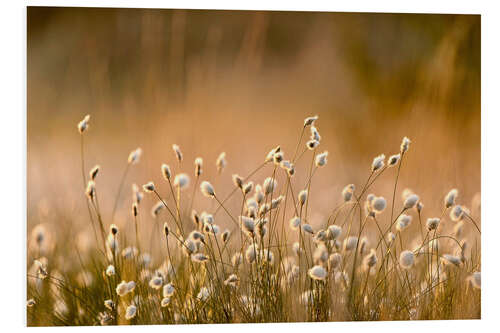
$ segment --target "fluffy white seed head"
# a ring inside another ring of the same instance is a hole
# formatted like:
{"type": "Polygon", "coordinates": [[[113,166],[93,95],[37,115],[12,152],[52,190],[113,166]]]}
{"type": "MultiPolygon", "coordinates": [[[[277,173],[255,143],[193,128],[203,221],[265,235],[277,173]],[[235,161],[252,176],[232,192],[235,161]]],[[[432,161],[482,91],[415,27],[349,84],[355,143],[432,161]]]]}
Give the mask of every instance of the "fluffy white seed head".
{"type": "Polygon", "coordinates": [[[191,260],[198,263],[204,263],[208,261],[209,259],[210,258],[206,255],[202,253],[196,253],[191,255],[191,260]]]}
{"type": "Polygon", "coordinates": [[[226,154],[225,152],[221,152],[216,161],[216,165],[218,173],[221,174],[227,165],[226,154]]]}
{"type": "Polygon", "coordinates": [[[345,203],[351,200],[355,189],[355,185],[354,184],[350,184],[345,187],[344,188],[342,192],[342,197],[345,203]]]}
{"type": "Polygon", "coordinates": [[[326,165],[327,161],[328,151],[326,151],[322,153],[317,155],[315,160],[315,164],[317,167],[321,167],[325,165],[326,165]]]}
{"type": "Polygon", "coordinates": [[[163,176],[166,181],[167,179],[167,181],[171,179],[171,171],[170,167],[166,164],[162,164],[161,167],[162,176],[163,176]]]}
{"type": "Polygon", "coordinates": [[[128,157],[128,163],[130,164],[134,164],[138,163],[142,154],[142,150],[141,148],[137,148],[130,153],[128,157]]]}
{"type": "Polygon", "coordinates": [[[268,195],[273,192],[277,187],[277,181],[274,179],[270,177],[267,177],[264,181],[263,185],[263,189],[264,189],[266,195],[268,195]]]}
{"type": "Polygon", "coordinates": [[[168,283],[163,286],[162,293],[163,297],[170,297],[174,294],[175,290],[175,288],[173,284],[172,283],[168,283]]]}
{"type": "Polygon", "coordinates": [[[107,276],[111,276],[115,275],[115,267],[112,265],[108,265],[108,267],[106,269],[106,274],[107,276]]]}
{"type": "Polygon", "coordinates": [[[301,222],[300,218],[297,216],[293,217],[292,217],[289,222],[291,230],[298,230],[299,227],[301,222]]]}
{"type": "Polygon", "coordinates": [[[314,115],[316,116],[312,116],[305,118],[304,123],[304,127],[306,127],[314,124],[317,119],[318,119],[318,115],[314,115]]]}
{"type": "Polygon", "coordinates": [[[202,168],[203,164],[203,159],[201,157],[197,157],[194,162],[195,168],[195,177],[199,177],[202,173],[203,172],[202,168]]]}
{"type": "Polygon", "coordinates": [[[314,234],[314,232],[312,226],[308,224],[303,224],[302,227],[302,231],[306,232],[304,233],[314,234]]]}
{"type": "Polygon", "coordinates": [[[265,162],[269,162],[273,160],[275,154],[280,152],[282,147],[278,146],[274,148],[266,155],[265,162]]]}
{"type": "Polygon", "coordinates": [[[378,259],[377,258],[376,251],[375,249],[371,249],[369,254],[366,255],[363,260],[363,265],[367,270],[373,267],[377,264],[378,259]]]}
{"type": "Polygon", "coordinates": [[[415,207],[419,200],[420,199],[418,195],[414,194],[411,194],[407,196],[404,202],[404,209],[410,209],[414,207],[415,207]]]}
{"type": "Polygon", "coordinates": [[[279,166],[282,161],[283,161],[284,157],[284,156],[283,152],[278,152],[273,155],[273,161],[276,166],[279,166]]]}
{"type": "Polygon", "coordinates": [[[450,218],[452,221],[457,222],[461,220],[463,218],[464,214],[464,209],[459,205],[455,205],[450,211],[450,218]]]}
{"type": "Polygon", "coordinates": [[[355,236],[350,236],[344,240],[344,250],[347,251],[351,251],[356,249],[358,241],[358,238],[355,236]]]}
{"type": "Polygon", "coordinates": [[[300,191],[298,195],[298,199],[299,203],[301,206],[304,205],[307,200],[308,195],[308,191],[305,189],[301,191],[300,191]]]}
{"type": "Polygon", "coordinates": [[[400,255],[399,262],[402,268],[407,269],[411,268],[414,265],[415,257],[413,253],[413,252],[406,250],[404,251],[402,251],[400,255]]]}
{"type": "Polygon", "coordinates": [[[137,310],[136,306],[132,304],[127,307],[125,314],[125,318],[126,320],[130,320],[134,318],[136,316],[137,310]]]}
{"type": "Polygon", "coordinates": [[[316,140],[309,140],[306,144],[306,145],[309,150],[313,150],[319,146],[320,142],[316,140]]]}
{"type": "Polygon", "coordinates": [[[317,280],[323,280],[326,278],[327,274],[325,268],[319,265],[317,265],[308,270],[308,274],[312,279],[317,280]]]}
{"type": "Polygon", "coordinates": [[[446,196],[445,195],[444,202],[445,208],[448,208],[454,205],[457,197],[458,195],[458,191],[457,189],[454,189],[450,190],[446,196]]]}
{"type": "Polygon", "coordinates": [[[333,240],[337,239],[340,235],[342,231],[342,229],[340,226],[334,225],[330,225],[327,229],[327,235],[328,239],[333,240]]]}
{"type": "Polygon", "coordinates": [[[311,140],[321,141],[321,137],[319,133],[319,132],[315,126],[311,126],[311,137],[310,135],[311,140]]]}
{"type": "Polygon", "coordinates": [[[236,174],[233,174],[232,177],[233,182],[235,186],[241,189],[243,188],[243,178],[240,176],[236,174]]]}
{"type": "Polygon", "coordinates": [[[388,166],[391,167],[397,165],[401,157],[400,153],[395,155],[391,155],[388,160],[388,166]]]}
{"type": "Polygon", "coordinates": [[[396,225],[396,230],[400,231],[400,232],[407,228],[410,225],[412,221],[412,216],[407,215],[405,214],[401,214],[398,219],[396,225]]]}
{"type": "Polygon", "coordinates": [[[143,185],[143,190],[148,193],[155,191],[155,186],[153,182],[152,181],[148,182],[149,183],[143,185]]]}
{"type": "Polygon", "coordinates": [[[161,276],[157,275],[158,276],[155,276],[150,280],[149,285],[152,288],[158,290],[163,286],[163,279],[161,276]]]}
{"type": "Polygon", "coordinates": [[[438,228],[440,222],[440,218],[428,218],[426,222],[426,225],[429,231],[434,230],[438,228]]]}
{"type": "Polygon", "coordinates": [[[375,198],[374,198],[371,204],[372,204],[372,208],[374,212],[378,214],[383,212],[387,205],[385,198],[381,197],[377,197],[375,198]]]}
{"type": "Polygon", "coordinates": [[[183,157],[182,153],[179,146],[177,144],[173,144],[172,147],[173,150],[177,160],[178,160],[179,164],[182,161],[183,157]]]}
{"type": "Polygon", "coordinates": [[[372,163],[372,167],[371,168],[373,172],[378,170],[382,168],[385,164],[385,155],[383,154],[380,155],[375,157],[372,163]]]}
{"type": "Polygon", "coordinates": [[[403,154],[407,152],[409,148],[409,146],[411,142],[409,138],[408,137],[404,137],[401,144],[400,149],[401,154],[403,154]]]}
{"type": "Polygon", "coordinates": [[[201,191],[204,196],[209,197],[214,197],[215,195],[214,189],[212,185],[207,181],[203,181],[200,186],[201,191]]]}
{"type": "Polygon", "coordinates": [[[80,121],[77,126],[79,133],[82,134],[87,130],[89,126],[88,124],[90,119],[90,115],[86,115],[83,120],[80,121]]]}
{"type": "Polygon", "coordinates": [[[184,173],[183,173],[176,175],[176,176],[174,180],[174,186],[181,188],[179,189],[184,189],[188,187],[189,185],[190,179],[188,175],[184,173]]]}

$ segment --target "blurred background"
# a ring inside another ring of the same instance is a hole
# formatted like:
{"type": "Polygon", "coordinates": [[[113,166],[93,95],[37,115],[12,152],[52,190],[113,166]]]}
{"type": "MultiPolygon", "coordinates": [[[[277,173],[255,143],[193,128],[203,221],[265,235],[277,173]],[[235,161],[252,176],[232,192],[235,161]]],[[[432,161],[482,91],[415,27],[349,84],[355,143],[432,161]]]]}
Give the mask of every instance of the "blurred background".
{"type": "MultiPolygon", "coordinates": [[[[369,174],[372,159],[382,153],[389,155],[397,153],[403,135],[412,139],[410,151],[404,161],[398,190],[408,187],[420,195],[425,206],[424,217],[439,216],[444,195],[454,186],[460,190],[459,202],[470,208],[480,190],[480,15],[392,14],[296,12],[258,12],[252,11],[29,7],[27,11],[27,35],[28,231],[39,222],[60,233],[69,225],[74,230],[88,230],[88,215],[83,194],[80,164],[80,136],[75,126],[87,114],[91,114],[90,129],[85,135],[86,168],[101,164],[97,185],[104,218],[108,223],[118,187],[131,150],[141,146],[144,152],[139,164],[132,167],[126,181],[115,223],[125,228],[130,222],[131,183],[142,184],[153,179],[159,186],[160,192],[168,197],[168,188],[160,174],[160,163],[171,164],[175,172],[183,171],[194,177],[194,158],[201,156],[205,163],[202,179],[210,180],[222,198],[232,190],[231,175],[235,173],[245,176],[261,163],[269,150],[280,143],[287,159],[293,156],[305,117],[318,114],[317,126],[322,137],[318,152],[329,150],[328,165],[315,174],[311,188],[311,210],[320,221],[339,203],[341,189],[351,182],[361,187],[369,174]],[[228,166],[220,178],[216,176],[215,160],[223,150],[227,153],[228,166]],[[181,167],[176,163],[171,147],[173,143],[180,145],[185,159],[181,167]]],[[[396,171],[391,168],[374,186],[371,192],[391,199],[396,171]]],[[[297,165],[295,192],[305,186],[311,153],[306,153],[297,165]]],[[[210,200],[197,194],[195,206],[199,211],[210,208],[210,200]]],[[[272,173],[272,166],[256,174],[255,181],[261,181],[272,173]]],[[[145,224],[155,199],[146,196],[145,224]]],[[[227,204],[236,214],[241,200],[239,196],[227,204]]],[[[221,214],[219,224],[225,225],[227,217],[221,214]]]]}

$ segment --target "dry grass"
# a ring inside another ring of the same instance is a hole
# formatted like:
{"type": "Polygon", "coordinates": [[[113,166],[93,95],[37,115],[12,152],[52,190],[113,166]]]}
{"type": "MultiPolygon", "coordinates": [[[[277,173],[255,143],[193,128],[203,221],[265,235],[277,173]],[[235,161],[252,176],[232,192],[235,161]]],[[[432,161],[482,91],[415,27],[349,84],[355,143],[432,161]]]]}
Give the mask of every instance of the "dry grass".
{"type": "MultiPolygon", "coordinates": [[[[214,187],[204,179],[204,168],[217,167],[220,177],[228,177],[221,162],[205,165],[197,158],[192,177],[180,172],[185,168],[193,168],[175,145],[173,165],[161,167],[163,179],[157,183],[150,182],[139,188],[134,186],[128,217],[124,223],[134,227],[122,229],[104,219],[99,203],[99,171],[95,166],[88,175],[84,145],[89,121],[86,117],[78,126],[81,137],[82,189],[86,194],[89,222],[88,231],[61,244],[41,225],[34,228],[30,238],[28,280],[28,296],[36,303],[28,308],[29,325],[145,324],[365,320],[452,319],[480,317],[480,237],[478,197],[468,208],[460,204],[457,189],[442,195],[442,213],[433,216],[423,205],[424,198],[398,187],[398,177],[412,148],[407,138],[392,151],[397,154],[386,159],[385,154],[374,158],[365,183],[348,185],[336,198],[331,198],[330,213],[318,222],[313,220],[309,203],[315,196],[312,186],[316,173],[321,173],[327,164],[327,153],[321,151],[321,137],[315,125],[319,120],[306,120],[294,153],[284,153],[279,146],[272,149],[254,171],[244,177],[233,175],[234,189],[214,187]],[[369,194],[373,186],[383,174],[391,174],[394,191],[389,199],[369,194]],[[191,208],[200,188],[205,201],[210,201],[211,209],[198,213],[191,208]],[[150,212],[143,208],[144,195],[158,201],[150,212]],[[237,210],[229,209],[224,204],[234,196],[242,202],[237,210]],[[296,174],[307,174],[306,183],[296,182],[296,174]],[[301,159],[308,161],[306,169],[295,167],[301,159]],[[266,177],[261,186],[254,181],[256,176],[266,177]],[[144,222],[150,218],[153,222],[151,231],[144,222]],[[408,228],[412,223],[418,226],[410,232],[408,228]],[[145,233],[149,242],[139,241],[145,233]],[[89,246],[89,233],[94,239],[89,246]]],[[[141,150],[131,151],[121,184],[128,182],[128,171],[140,162],[141,150]]],[[[125,194],[121,185],[115,200],[125,194]]]]}

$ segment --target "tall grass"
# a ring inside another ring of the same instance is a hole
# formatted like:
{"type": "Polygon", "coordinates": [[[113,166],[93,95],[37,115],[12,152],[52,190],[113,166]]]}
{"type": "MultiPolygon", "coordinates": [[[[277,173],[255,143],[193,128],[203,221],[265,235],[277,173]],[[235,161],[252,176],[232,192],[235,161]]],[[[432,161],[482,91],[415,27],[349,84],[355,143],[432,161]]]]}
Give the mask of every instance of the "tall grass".
{"type": "Polygon", "coordinates": [[[222,154],[210,167],[197,158],[194,165],[185,161],[179,147],[174,144],[175,165],[157,167],[163,176],[162,183],[149,182],[140,187],[127,177],[131,168],[140,167],[141,149],[134,150],[125,165],[111,214],[104,213],[99,204],[99,167],[87,170],[84,140],[88,133],[90,118],[86,117],[78,126],[81,143],[81,168],[88,214],[87,236],[94,239],[90,248],[82,252],[84,240],[76,237],[61,239],[40,224],[33,229],[29,240],[27,285],[28,291],[27,313],[29,326],[59,325],[157,324],[370,320],[456,319],[480,318],[480,223],[478,211],[462,205],[456,189],[442,195],[442,211],[427,211],[420,196],[407,189],[401,190],[398,182],[407,154],[411,154],[410,140],[405,137],[400,145],[395,142],[392,156],[387,159],[384,154],[375,157],[371,166],[366,166],[366,181],[361,184],[348,184],[337,197],[328,198],[330,215],[319,223],[313,220],[309,201],[318,199],[313,187],[316,173],[328,172],[327,163],[343,163],[334,159],[328,162],[328,151],[323,151],[316,117],[306,117],[292,155],[276,146],[244,177],[225,174],[226,157],[222,154]],[[125,232],[115,225],[115,213],[124,188],[133,183],[127,223],[131,223],[133,232],[125,232]],[[392,197],[386,198],[369,193],[382,174],[392,174],[392,197]],[[204,168],[217,168],[218,177],[233,177],[234,188],[217,188],[217,180],[204,179],[204,168]],[[159,202],[151,212],[145,211],[142,201],[146,195],[159,202]],[[197,206],[202,200],[211,202],[211,210],[197,213],[197,206]],[[228,199],[239,197],[240,207],[226,206],[228,199]],[[298,182],[295,176],[301,172],[307,175],[305,183],[298,182]],[[406,228],[412,223],[418,224],[418,233],[406,228]],[[256,175],[266,177],[262,185],[256,182],[256,175]],[[304,171],[297,167],[300,160],[306,160],[304,171]],[[151,230],[146,229],[148,219],[152,219],[151,230]],[[188,175],[192,167],[194,180],[188,175]]]}

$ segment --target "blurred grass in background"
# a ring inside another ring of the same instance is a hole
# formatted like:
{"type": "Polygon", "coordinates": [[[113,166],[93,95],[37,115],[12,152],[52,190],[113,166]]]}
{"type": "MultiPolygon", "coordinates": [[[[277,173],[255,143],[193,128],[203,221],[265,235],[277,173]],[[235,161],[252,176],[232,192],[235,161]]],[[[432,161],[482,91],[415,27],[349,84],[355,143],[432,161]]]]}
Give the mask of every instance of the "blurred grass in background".
{"type": "MultiPolygon", "coordinates": [[[[460,190],[462,203],[469,206],[474,194],[480,191],[480,15],[460,15],[278,12],[199,10],[72,8],[29,7],[27,12],[28,132],[28,230],[37,223],[46,223],[63,235],[60,225],[88,228],[80,171],[80,137],[75,127],[85,114],[91,114],[91,127],[86,139],[87,169],[98,163],[103,167],[97,183],[105,220],[110,218],[110,212],[129,151],[139,146],[145,151],[141,162],[130,172],[120,204],[119,224],[129,219],[130,182],[143,183],[153,179],[166,194],[167,187],[161,182],[160,163],[174,164],[173,143],[178,143],[186,156],[183,171],[192,175],[194,157],[201,156],[205,161],[204,179],[208,179],[224,194],[232,190],[231,173],[245,175],[258,165],[272,147],[281,144],[287,159],[293,155],[304,117],[317,114],[322,141],[319,151],[329,150],[329,164],[313,180],[312,210],[325,215],[340,198],[340,191],[348,182],[360,185],[367,177],[372,158],[381,153],[388,155],[398,152],[402,136],[409,136],[413,142],[401,174],[399,189],[410,187],[420,195],[430,215],[439,213],[443,196],[454,186],[460,190]],[[229,164],[222,178],[215,180],[215,159],[221,151],[226,151],[229,164]]],[[[393,175],[386,174],[375,188],[377,195],[392,196],[393,175]]],[[[298,167],[297,180],[305,184],[308,162],[305,158],[298,167]]],[[[198,196],[196,205],[200,211],[208,201],[198,196]]],[[[256,180],[261,181],[268,173],[259,174],[256,180]]],[[[155,202],[147,197],[150,207],[155,202]]]]}

